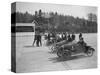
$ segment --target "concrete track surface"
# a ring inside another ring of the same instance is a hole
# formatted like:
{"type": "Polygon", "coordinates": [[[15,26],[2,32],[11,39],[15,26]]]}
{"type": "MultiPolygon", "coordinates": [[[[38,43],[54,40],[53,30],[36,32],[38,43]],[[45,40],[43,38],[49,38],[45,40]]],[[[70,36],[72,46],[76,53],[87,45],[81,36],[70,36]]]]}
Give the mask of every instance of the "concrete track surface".
{"type": "MultiPolygon", "coordinates": [[[[45,47],[46,40],[42,39],[42,41],[43,45],[40,47],[32,46],[33,41],[34,37],[32,34],[33,33],[28,33],[28,35],[22,35],[24,34],[18,35],[21,33],[17,34],[16,39],[16,72],[19,73],[33,72],[37,72],[52,71],[59,71],[66,70],[66,71],[68,70],[83,69],[96,68],[97,66],[97,34],[83,34],[83,36],[88,45],[92,46],[96,51],[95,51],[93,56],[92,57],[88,57],[83,54],[81,54],[75,55],[68,59],[64,59],[58,58],[56,54],[50,52],[52,51],[46,46],[45,47]]],[[[78,40],[78,36],[76,33],[76,40],[78,40]]]]}

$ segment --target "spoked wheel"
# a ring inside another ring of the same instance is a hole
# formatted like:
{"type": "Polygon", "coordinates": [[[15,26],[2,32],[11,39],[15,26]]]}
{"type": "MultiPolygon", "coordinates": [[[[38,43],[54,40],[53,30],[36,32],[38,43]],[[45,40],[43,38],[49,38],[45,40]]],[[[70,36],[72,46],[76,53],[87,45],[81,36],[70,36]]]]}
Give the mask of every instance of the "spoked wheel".
{"type": "Polygon", "coordinates": [[[69,51],[65,51],[63,54],[63,58],[69,58],[71,56],[71,52],[69,51]]]}
{"type": "Polygon", "coordinates": [[[89,57],[93,55],[94,51],[94,49],[90,48],[89,48],[87,52],[87,56],[89,56],[89,57]]]}
{"type": "Polygon", "coordinates": [[[62,57],[62,51],[60,49],[58,52],[57,50],[57,55],[58,57],[62,57]]]}

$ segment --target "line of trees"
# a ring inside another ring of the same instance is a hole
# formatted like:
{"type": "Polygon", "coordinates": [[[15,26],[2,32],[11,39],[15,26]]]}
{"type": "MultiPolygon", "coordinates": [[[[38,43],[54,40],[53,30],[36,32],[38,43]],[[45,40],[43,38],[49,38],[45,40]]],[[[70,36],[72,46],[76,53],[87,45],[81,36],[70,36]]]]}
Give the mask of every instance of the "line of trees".
{"type": "Polygon", "coordinates": [[[58,14],[57,12],[53,12],[47,13],[41,11],[43,10],[38,10],[40,11],[35,11],[35,14],[33,15],[29,14],[28,12],[24,13],[18,12],[14,13],[13,12],[11,16],[12,18],[12,24],[15,23],[32,23],[33,20],[36,20],[40,26],[45,28],[45,30],[48,29],[46,30],[50,30],[54,31],[52,30],[56,31],[54,30],[58,31],[62,31],[73,32],[77,32],[75,33],[80,32],[88,33],[86,32],[91,33],[96,33],[97,31],[97,16],[94,14],[91,15],[91,13],[88,14],[88,18],[90,19],[87,20],[83,18],[75,17],[67,15],[58,14]],[[13,19],[16,15],[16,19],[14,22],[13,19]],[[90,16],[95,16],[93,17],[90,16]],[[94,18],[95,17],[95,21],[94,18]]]}

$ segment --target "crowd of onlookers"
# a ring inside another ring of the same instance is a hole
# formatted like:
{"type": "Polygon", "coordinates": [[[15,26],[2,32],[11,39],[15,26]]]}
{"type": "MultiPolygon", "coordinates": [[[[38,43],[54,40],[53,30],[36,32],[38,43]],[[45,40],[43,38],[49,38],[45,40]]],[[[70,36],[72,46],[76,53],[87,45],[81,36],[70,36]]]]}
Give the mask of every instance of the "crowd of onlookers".
{"type": "MultiPolygon", "coordinates": [[[[68,40],[66,41],[70,42],[72,41],[75,40],[76,37],[74,33],[70,34],[66,32],[50,32],[46,34],[43,35],[45,35],[45,39],[48,41],[51,41],[52,43],[59,42],[64,40],[68,40]]],[[[40,32],[37,32],[37,34],[36,32],[34,36],[33,47],[36,42],[36,46],[42,46],[42,36],[40,32]]],[[[82,33],[79,34],[79,39],[82,38],[82,33]]]]}
{"type": "Polygon", "coordinates": [[[48,41],[52,40],[52,39],[57,42],[63,41],[64,40],[68,40],[69,42],[75,40],[75,36],[76,37],[74,33],[70,34],[69,34],[65,32],[61,32],[63,33],[60,32],[58,33],[48,33],[47,38],[48,41]]]}

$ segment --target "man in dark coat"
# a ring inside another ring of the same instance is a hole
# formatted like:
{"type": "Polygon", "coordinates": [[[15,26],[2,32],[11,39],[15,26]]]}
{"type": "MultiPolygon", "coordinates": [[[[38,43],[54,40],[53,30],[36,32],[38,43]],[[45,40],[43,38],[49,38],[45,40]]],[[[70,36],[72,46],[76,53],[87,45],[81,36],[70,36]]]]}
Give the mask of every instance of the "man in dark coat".
{"type": "Polygon", "coordinates": [[[73,35],[71,36],[72,40],[75,40],[75,34],[71,34],[73,35]]]}
{"type": "Polygon", "coordinates": [[[35,33],[34,38],[33,45],[34,47],[34,43],[37,42],[37,35],[35,33]]]}
{"type": "Polygon", "coordinates": [[[39,39],[39,44],[42,46],[41,38],[42,40],[41,35],[40,33],[38,37],[39,39]]]}
{"type": "Polygon", "coordinates": [[[36,43],[39,48],[39,41],[40,37],[38,33],[37,38],[37,42],[36,43]]]}
{"type": "Polygon", "coordinates": [[[72,39],[71,37],[69,33],[68,36],[68,42],[71,42],[72,40],[72,39]]]}
{"type": "Polygon", "coordinates": [[[82,37],[82,33],[79,34],[79,39],[83,38],[82,37]]]}

